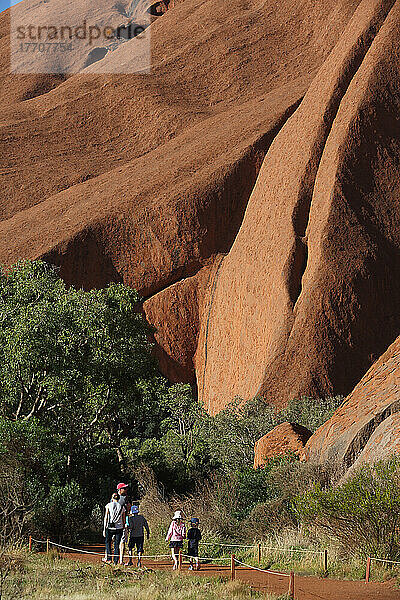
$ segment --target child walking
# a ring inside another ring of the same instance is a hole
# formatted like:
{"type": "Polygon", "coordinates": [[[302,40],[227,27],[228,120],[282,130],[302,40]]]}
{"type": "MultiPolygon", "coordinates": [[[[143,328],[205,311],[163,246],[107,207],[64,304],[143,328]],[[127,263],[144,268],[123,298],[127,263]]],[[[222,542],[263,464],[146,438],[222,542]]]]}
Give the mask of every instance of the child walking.
{"type": "Polygon", "coordinates": [[[199,518],[191,518],[191,526],[187,533],[188,545],[188,554],[190,562],[189,570],[199,570],[200,568],[199,559],[198,555],[199,553],[198,549],[199,543],[202,537],[199,528],[199,518]]]}
{"type": "Polygon", "coordinates": [[[129,541],[129,560],[126,566],[132,566],[132,556],[134,547],[136,547],[138,557],[137,562],[137,567],[141,567],[141,559],[143,551],[144,541],[144,530],[146,530],[148,540],[150,536],[150,532],[148,523],[145,517],[139,513],[139,507],[136,505],[132,505],[128,520],[128,528],[130,532],[129,541]]]}
{"type": "Polygon", "coordinates": [[[183,546],[183,541],[186,536],[186,528],[183,519],[181,511],[176,511],[173,517],[166,538],[166,542],[170,541],[169,547],[171,548],[171,555],[174,563],[173,570],[176,570],[178,567],[178,557],[179,551],[183,546]]]}

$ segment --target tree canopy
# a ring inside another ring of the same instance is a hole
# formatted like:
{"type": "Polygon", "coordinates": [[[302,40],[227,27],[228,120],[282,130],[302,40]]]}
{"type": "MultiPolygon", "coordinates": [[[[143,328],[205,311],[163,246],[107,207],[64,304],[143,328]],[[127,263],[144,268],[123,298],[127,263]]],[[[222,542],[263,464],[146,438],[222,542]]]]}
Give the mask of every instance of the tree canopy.
{"type": "Polygon", "coordinates": [[[101,440],[105,436],[117,447],[122,437],[134,431],[148,434],[151,412],[159,409],[159,393],[165,389],[165,382],[160,376],[151,353],[150,329],[138,311],[138,292],[120,284],[113,284],[105,289],[86,292],[69,287],[60,279],[54,268],[41,261],[26,261],[18,264],[0,275],[0,410],[2,415],[14,420],[34,418],[76,439],[86,439],[88,443],[101,440]]]}

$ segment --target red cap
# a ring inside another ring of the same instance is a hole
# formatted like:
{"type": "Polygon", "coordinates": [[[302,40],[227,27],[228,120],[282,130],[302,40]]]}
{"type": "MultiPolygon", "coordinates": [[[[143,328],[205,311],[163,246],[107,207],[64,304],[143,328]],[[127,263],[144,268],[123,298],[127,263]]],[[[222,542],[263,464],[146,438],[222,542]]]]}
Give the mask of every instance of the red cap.
{"type": "Polygon", "coordinates": [[[117,490],[120,490],[128,487],[128,485],[124,483],[119,483],[117,486],[117,490]]]}

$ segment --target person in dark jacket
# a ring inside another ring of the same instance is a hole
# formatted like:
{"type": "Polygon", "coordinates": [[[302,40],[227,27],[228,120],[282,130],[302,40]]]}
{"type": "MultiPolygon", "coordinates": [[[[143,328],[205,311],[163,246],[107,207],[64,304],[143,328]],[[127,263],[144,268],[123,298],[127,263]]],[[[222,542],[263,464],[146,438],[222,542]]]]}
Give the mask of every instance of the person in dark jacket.
{"type": "Polygon", "coordinates": [[[130,514],[128,516],[129,544],[128,543],[129,557],[129,561],[126,566],[130,566],[133,564],[132,557],[134,547],[136,546],[137,554],[138,558],[137,563],[137,567],[141,567],[141,560],[144,544],[144,530],[146,530],[148,540],[150,536],[150,532],[148,523],[145,517],[139,513],[139,507],[135,505],[132,505],[130,514]]]}
{"type": "Polygon", "coordinates": [[[187,532],[188,546],[188,554],[190,562],[189,570],[200,570],[199,557],[199,542],[202,538],[201,533],[199,529],[199,518],[191,518],[191,526],[187,532]]]}

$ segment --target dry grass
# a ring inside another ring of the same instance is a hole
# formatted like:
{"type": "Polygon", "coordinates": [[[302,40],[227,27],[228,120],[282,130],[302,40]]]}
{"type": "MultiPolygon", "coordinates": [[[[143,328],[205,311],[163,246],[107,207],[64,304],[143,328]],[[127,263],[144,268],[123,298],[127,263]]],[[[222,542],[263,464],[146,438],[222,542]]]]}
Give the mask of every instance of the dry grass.
{"type": "Polygon", "coordinates": [[[154,572],[143,572],[133,575],[122,569],[109,569],[99,565],[75,562],[59,557],[56,553],[47,555],[25,554],[23,571],[15,572],[7,579],[2,600],[10,600],[15,598],[35,600],[107,600],[114,596],[120,600],[190,600],[249,600],[253,598],[266,598],[270,600],[277,600],[274,595],[263,596],[252,590],[240,581],[230,582],[216,578],[180,576],[176,573],[154,572]]]}

